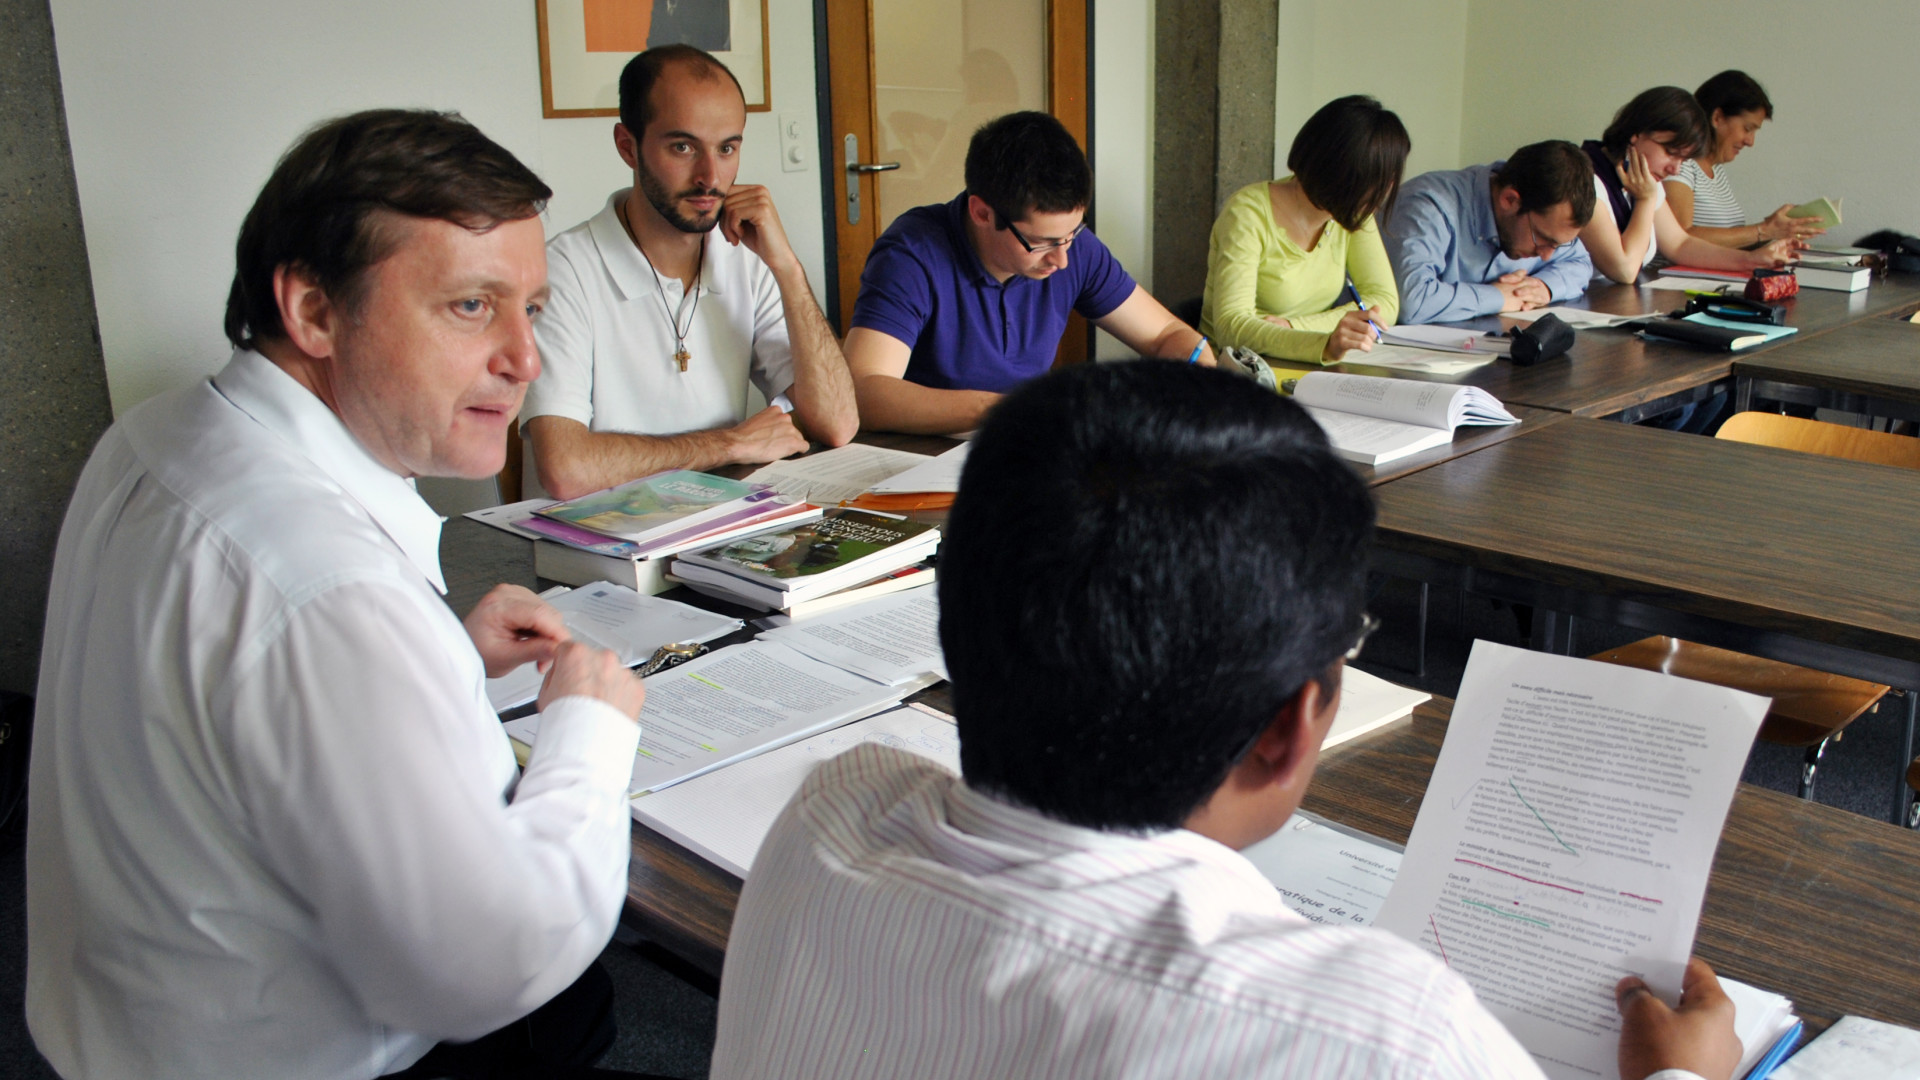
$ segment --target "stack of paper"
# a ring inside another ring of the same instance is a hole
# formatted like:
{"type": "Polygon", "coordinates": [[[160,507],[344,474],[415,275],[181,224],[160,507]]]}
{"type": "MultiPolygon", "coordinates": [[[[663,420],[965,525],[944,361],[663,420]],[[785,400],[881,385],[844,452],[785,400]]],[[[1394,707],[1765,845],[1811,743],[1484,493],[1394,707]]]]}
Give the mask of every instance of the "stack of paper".
{"type": "Polygon", "coordinates": [[[744,879],[775,820],[816,765],[864,743],[875,742],[920,754],[956,773],[960,770],[958,737],[950,716],[916,704],[888,711],[789,745],[631,802],[632,817],[744,879]]]}
{"type": "Polygon", "coordinates": [[[1506,355],[1510,352],[1511,340],[1486,331],[1434,325],[1408,325],[1388,327],[1381,330],[1381,338],[1385,343],[1449,352],[1506,355]]]}
{"type": "MultiPolygon", "coordinates": [[[[660,646],[672,643],[705,643],[742,628],[741,622],[684,604],[641,594],[630,588],[600,581],[573,591],[562,587],[542,594],[561,614],[574,639],[615,652],[629,667],[647,661],[660,646]]],[[[499,678],[487,680],[487,694],[497,712],[535,700],[545,675],[531,662],[499,678]]]]}
{"type": "Polygon", "coordinates": [[[823,506],[832,506],[855,499],[883,481],[933,460],[930,456],[855,443],[770,464],[748,475],[747,482],[766,485],[783,495],[808,501],[823,506]]]}
{"type": "Polygon", "coordinates": [[[875,494],[942,493],[954,493],[958,491],[962,471],[971,443],[963,443],[915,467],[877,483],[870,490],[875,494]]]}
{"type": "Polygon", "coordinates": [[[1512,425],[1520,422],[1490,394],[1481,388],[1327,372],[1312,372],[1289,384],[1293,396],[1325,431],[1337,454],[1368,466],[1386,463],[1451,441],[1455,427],[1462,425],[1512,425]]]}
{"type": "Polygon", "coordinates": [[[1573,328],[1583,329],[1615,327],[1627,322],[1647,317],[1646,313],[1631,315],[1616,315],[1579,308],[1556,306],[1522,311],[1501,313],[1502,318],[1525,324],[1531,323],[1543,316],[1552,314],[1573,328]]]}
{"type": "Polygon", "coordinates": [[[1779,1080],[1859,1080],[1863,1078],[1907,1078],[1920,1076],[1920,1031],[1857,1016],[1845,1016],[1784,1064],[1774,1075],[1779,1080]]]}
{"type": "Polygon", "coordinates": [[[946,673],[939,635],[939,605],[936,591],[931,586],[914,588],[761,633],[758,638],[778,642],[814,658],[890,686],[903,684],[931,673],[945,679],[946,673]]]}

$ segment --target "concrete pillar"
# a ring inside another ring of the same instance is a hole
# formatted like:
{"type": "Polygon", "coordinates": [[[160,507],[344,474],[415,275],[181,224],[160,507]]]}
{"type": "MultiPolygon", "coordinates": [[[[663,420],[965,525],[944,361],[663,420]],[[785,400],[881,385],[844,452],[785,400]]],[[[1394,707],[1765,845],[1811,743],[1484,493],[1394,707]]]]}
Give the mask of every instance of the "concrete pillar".
{"type": "Polygon", "coordinates": [[[1271,177],[1274,143],[1278,0],[1158,0],[1156,9],[1155,129],[1153,278],[1157,297],[1170,305],[1202,293],[1205,281],[1208,233],[1224,200],[1243,185],[1271,177]]]}
{"type": "Polygon", "coordinates": [[[0,689],[34,692],[50,574],[57,533],[81,467],[112,419],[58,72],[49,0],[0,0],[0,189],[0,689]]]}

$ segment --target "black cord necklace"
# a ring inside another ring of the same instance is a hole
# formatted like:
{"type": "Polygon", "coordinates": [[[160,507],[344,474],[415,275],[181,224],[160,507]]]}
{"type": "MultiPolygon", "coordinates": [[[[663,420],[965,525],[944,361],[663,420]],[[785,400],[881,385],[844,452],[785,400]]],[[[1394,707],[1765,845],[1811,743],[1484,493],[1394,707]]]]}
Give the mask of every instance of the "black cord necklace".
{"type": "Polygon", "coordinates": [[[686,347],[686,341],[696,317],[699,300],[699,287],[704,267],[704,235],[692,286],[693,298],[686,325],[682,328],[675,312],[668,303],[664,288],[664,283],[656,268],[640,244],[627,216],[626,206],[624,202],[617,207],[617,215],[629,238],[642,255],[654,277],[660,300],[667,315],[676,346],[673,357],[681,373],[686,373],[691,355],[686,347]]]}

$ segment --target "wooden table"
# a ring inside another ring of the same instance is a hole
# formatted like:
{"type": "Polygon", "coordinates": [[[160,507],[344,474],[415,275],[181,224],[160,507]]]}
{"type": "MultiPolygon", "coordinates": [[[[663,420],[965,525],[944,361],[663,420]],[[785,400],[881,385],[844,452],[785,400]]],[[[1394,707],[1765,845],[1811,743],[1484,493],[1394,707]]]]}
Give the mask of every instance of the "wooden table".
{"type": "MultiPolygon", "coordinates": [[[[1791,997],[1813,1035],[1847,1013],[1920,1028],[1920,951],[1912,938],[1920,924],[1920,834],[1744,783],[1739,786],[1717,852],[1696,940],[1695,951],[1720,973],[1791,997]]],[[[1398,843],[1407,841],[1444,734],[1452,702],[1437,700],[1416,710],[1413,720],[1331,750],[1321,761],[1303,808],[1398,843]]]]}
{"type": "MultiPolygon", "coordinates": [[[[1846,1013],[1920,1027],[1920,953],[1910,936],[1920,924],[1920,834],[1742,783],[1717,854],[1695,948],[1719,972],[1788,995],[1816,1033],[1846,1013]]],[[[1304,801],[1306,809],[1404,845],[1407,840],[1444,734],[1452,703],[1441,698],[1417,710],[1414,719],[1329,751],[1304,801]]],[[[636,825],[626,918],[630,926],[717,978],[742,882],[650,829],[636,825]]]]}
{"type": "Polygon", "coordinates": [[[1789,342],[1755,356],[1738,355],[1733,364],[1736,390],[1735,410],[1747,411],[1755,398],[1837,409],[1864,415],[1920,420],[1920,326],[1883,316],[1865,318],[1803,342],[1789,342]]]}
{"type": "MultiPolygon", "coordinates": [[[[1648,342],[1623,329],[1578,330],[1575,344],[1566,356],[1524,367],[1500,359],[1461,375],[1441,376],[1368,366],[1358,361],[1335,366],[1340,371],[1481,386],[1508,405],[1524,405],[1590,417],[1613,416],[1631,422],[1707,396],[1718,382],[1729,378],[1736,354],[1707,351],[1672,343],[1648,342]]],[[[1899,275],[1877,282],[1859,294],[1807,289],[1788,301],[1788,323],[1801,329],[1796,336],[1739,353],[1740,358],[1754,357],[1920,300],[1920,275],[1899,275]]],[[[1664,313],[1685,306],[1686,293],[1607,283],[1565,306],[1620,314],[1664,313]]],[[[1498,332],[1512,322],[1490,315],[1458,325],[1498,332]]]]}
{"type": "MultiPolygon", "coordinates": [[[[1920,473],[1612,423],[1572,418],[1380,486],[1376,568],[1396,576],[1461,586],[1479,594],[1535,606],[1535,647],[1568,651],[1567,621],[1573,615],[1675,636],[1900,687],[1920,688],[1920,550],[1911,528],[1912,507],[1920,503],[1920,473]]],[[[1907,748],[1896,784],[1896,815],[1906,806],[1905,763],[1911,759],[1916,696],[1907,695],[1907,748]]]]}

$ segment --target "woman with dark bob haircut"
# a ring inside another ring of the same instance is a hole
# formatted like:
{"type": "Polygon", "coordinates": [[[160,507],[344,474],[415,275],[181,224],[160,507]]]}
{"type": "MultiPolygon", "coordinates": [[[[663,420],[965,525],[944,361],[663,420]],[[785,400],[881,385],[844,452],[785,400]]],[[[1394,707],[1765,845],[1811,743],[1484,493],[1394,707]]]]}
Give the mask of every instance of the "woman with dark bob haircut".
{"type": "Polygon", "coordinates": [[[1704,268],[1741,271],[1786,265],[1796,247],[1795,241],[1784,239],[1749,252],[1732,249],[1692,237],[1676,220],[1667,204],[1663,181],[1677,173],[1684,163],[1711,146],[1712,128],[1697,100],[1687,90],[1669,86],[1646,90],[1621,107],[1599,141],[1588,141],[1581,146],[1594,164],[1597,202],[1610,212],[1596,212],[1580,234],[1597,271],[1616,281],[1632,283],[1657,252],[1675,263],[1704,268]]]}
{"type": "Polygon", "coordinates": [[[1675,219],[1695,237],[1729,247],[1748,247],[1781,239],[1806,239],[1824,232],[1817,219],[1789,217],[1793,204],[1785,204],[1759,223],[1750,224],[1723,171],[1743,149],[1752,146],[1759,128],[1773,117],[1773,106],[1762,86],[1741,70],[1727,70],[1710,77],[1693,94],[1709,119],[1713,134],[1710,144],[1664,184],[1675,219]]]}
{"type": "Polygon", "coordinates": [[[1240,346],[1277,359],[1334,364],[1350,349],[1371,350],[1378,326],[1392,325],[1399,309],[1399,294],[1374,216],[1389,209],[1398,192],[1411,141],[1400,119],[1371,96],[1355,95],[1334,100],[1317,111],[1298,132],[1286,162],[1293,175],[1249,185],[1231,196],[1212,230],[1200,330],[1219,346],[1240,346]]]}

